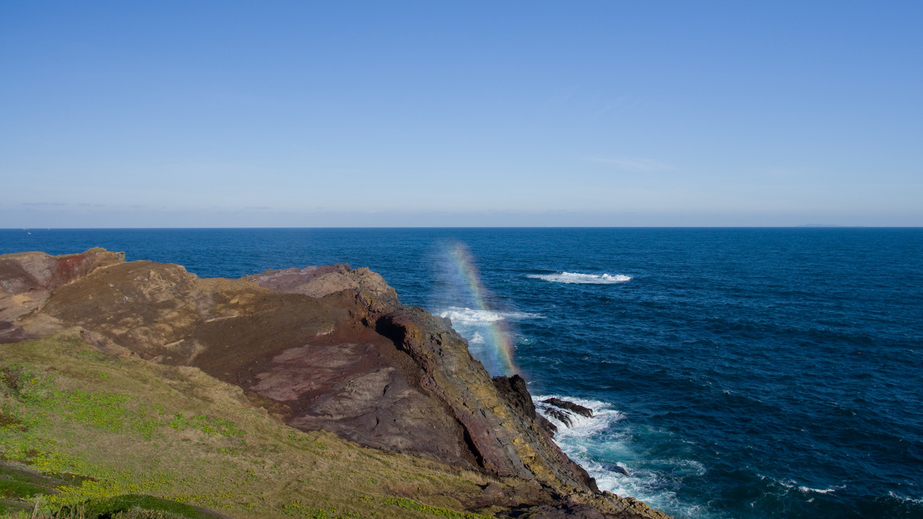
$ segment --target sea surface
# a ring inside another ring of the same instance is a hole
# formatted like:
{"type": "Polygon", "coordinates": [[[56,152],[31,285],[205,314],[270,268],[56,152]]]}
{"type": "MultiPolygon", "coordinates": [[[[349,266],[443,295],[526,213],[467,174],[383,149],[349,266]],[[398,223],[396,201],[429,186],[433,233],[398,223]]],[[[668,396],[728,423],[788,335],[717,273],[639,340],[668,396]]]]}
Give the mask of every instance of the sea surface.
{"type": "Polygon", "coordinates": [[[497,342],[506,341],[537,402],[554,395],[594,408],[594,418],[577,417],[558,433],[557,442],[596,477],[601,488],[642,499],[678,518],[923,518],[923,229],[618,229],[250,229],[224,230],[0,230],[0,253],[41,250],[54,254],[78,252],[96,246],[126,253],[128,259],[178,263],[202,277],[238,277],[271,269],[342,262],[380,272],[404,301],[450,317],[477,357],[496,375],[508,369],[497,354],[497,342]]]}

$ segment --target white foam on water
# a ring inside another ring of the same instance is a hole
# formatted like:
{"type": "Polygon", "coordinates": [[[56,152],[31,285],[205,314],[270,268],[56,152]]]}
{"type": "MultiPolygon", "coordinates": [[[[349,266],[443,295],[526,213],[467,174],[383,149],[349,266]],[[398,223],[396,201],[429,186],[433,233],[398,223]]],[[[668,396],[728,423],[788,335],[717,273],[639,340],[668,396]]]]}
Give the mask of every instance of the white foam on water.
{"type": "Polygon", "coordinates": [[[631,280],[631,276],[605,274],[599,275],[564,272],[553,274],[533,274],[527,275],[528,278],[539,279],[551,282],[574,284],[612,284],[623,283],[631,280]]]}
{"type": "Polygon", "coordinates": [[[767,480],[771,481],[771,484],[775,484],[785,489],[785,493],[795,490],[799,491],[804,494],[829,494],[834,493],[838,490],[846,489],[846,485],[842,485],[828,488],[814,488],[804,485],[799,484],[799,482],[792,480],[782,480],[758,474],[761,480],[767,480]]]}
{"type": "Polygon", "coordinates": [[[547,419],[558,428],[555,439],[590,437],[603,431],[625,416],[617,410],[608,409],[606,403],[599,401],[553,395],[544,396],[534,396],[533,400],[537,409],[547,419]],[[556,398],[577,404],[593,410],[593,417],[587,417],[543,403],[543,401],[551,398],[556,398]],[[548,407],[552,407],[567,414],[571,422],[569,426],[544,412],[548,407]]]}
{"type": "Polygon", "coordinates": [[[545,317],[536,313],[514,312],[475,309],[457,306],[449,306],[433,313],[451,320],[452,328],[467,340],[470,352],[473,357],[481,362],[491,376],[506,374],[507,364],[498,348],[498,334],[502,334],[514,348],[519,338],[515,330],[515,325],[498,327],[498,322],[504,321],[511,322],[529,319],[541,319],[545,317]]]}
{"type": "Polygon", "coordinates": [[[505,312],[500,314],[506,318],[515,320],[532,319],[543,319],[546,317],[538,313],[518,312],[505,312]]]}
{"type": "Polygon", "coordinates": [[[540,319],[545,317],[535,313],[513,312],[502,312],[487,310],[482,310],[458,307],[450,307],[439,313],[440,317],[448,317],[453,323],[474,324],[489,323],[507,319],[517,320],[524,319],[540,319]]]}
{"type": "Polygon", "coordinates": [[[805,486],[799,486],[798,488],[801,492],[806,493],[811,493],[826,494],[833,493],[837,490],[835,488],[819,489],[812,488],[805,486]]]}
{"type": "Polygon", "coordinates": [[[454,322],[469,323],[488,323],[503,320],[503,318],[499,313],[486,310],[480,310],[467,308],[452,307],[438,314],[445,319],[447,317],[454,322]]]}
{"type": "Polygon", "coordinates": [[[904,502],[917,504],[918,505],[923,505],[923,498],[914,498],[903,496],[897,494],[892,491],[889,491],[888,495],[893,498],[897,499],[904,502]]]}
{"type": "Polygon", "coordinates": [[[709,518],[713,515],[698,505],[680,502],[675,493],[665,489],[669,484],[669,479],[684,475],[699,476],[704,475],[706,470],[703,464],[690,459],[644,460],[632,450],[628,442],[623,440],[625,433],[619,424],[626,416],[605,402],[557,395],[541,395],[532,397],[537,411],[557,427],[554,440],[568,456],[584,468],[596,481],[599,488],[624,497],[632,497],[642,500],[656,509],[667,509],[679,512],[679,516],[691,518],[709,518]],[[587,417],[544,403],[548,398],[556,398],[593,409],[593,417],[587,417]],[[571,422],[570,426],[548,414],[549,407],[565,413],[571,422]]]}

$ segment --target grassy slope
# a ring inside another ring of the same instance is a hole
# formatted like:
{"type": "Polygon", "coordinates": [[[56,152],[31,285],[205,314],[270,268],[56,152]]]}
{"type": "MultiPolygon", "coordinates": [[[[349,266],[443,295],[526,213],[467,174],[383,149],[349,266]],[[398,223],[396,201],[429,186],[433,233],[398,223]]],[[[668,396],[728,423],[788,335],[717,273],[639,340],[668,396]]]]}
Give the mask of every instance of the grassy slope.
{"type": "MultiPolygon", "coordinates": [[[[324,432],[305,433],[290,428],[271,418],[265,410],[251,406],[239,388],[215,380],[195,368],[166,366],[130,357],[107,358],[81,341],[76,330],[41,340],[0,345],[0,461],[23,464],[40,473],[59,477],[58,493],[41,498],[47,510],[92,499],[129,494],[146,494],[209,508],[236,518],[306,517],[461,517],[462,504],[455,498],[478,495],[489,479],[479,473],[459,471],[436,462],[364,448],[324,432]]],[[[7,490],[7,502],[31,491],[7,490]]],[[[0,504],[0,516],[16,513],[0,504]]]]}

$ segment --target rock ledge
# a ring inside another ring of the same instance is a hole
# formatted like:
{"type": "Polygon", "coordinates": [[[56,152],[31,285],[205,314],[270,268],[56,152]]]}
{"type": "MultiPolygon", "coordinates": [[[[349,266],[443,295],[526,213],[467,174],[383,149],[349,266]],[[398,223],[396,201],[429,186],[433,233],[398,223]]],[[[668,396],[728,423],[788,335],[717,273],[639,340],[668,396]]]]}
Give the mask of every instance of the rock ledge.
{"type": "Polygon", "coordinates": [[[416,307],[405,307],[381,276],[367,269],[338,265],[284,269],[238,279],[201,279],[177,265],[138,261],[126,263],[121,255],[98,249],[59,258],[36,252],[0,256],[0,343],[43,337],[67,328],[79,327],[86,341],[105,351],[137,356],[164,364],[194,366],[215,378],[241,386],[254,402],[267,408],[290,426],[304,430],[326,430],[366,446],[417,455],[459,467],[475,469],[497,478],[470,507],[518,517],[583,517],[666,518],[637,501],[598,491],[594,480],[552,442],[553,426],[538,414],[521,376],[490,378],[479,362],[470,356],[465,340],[444,320],[416,307]]]}

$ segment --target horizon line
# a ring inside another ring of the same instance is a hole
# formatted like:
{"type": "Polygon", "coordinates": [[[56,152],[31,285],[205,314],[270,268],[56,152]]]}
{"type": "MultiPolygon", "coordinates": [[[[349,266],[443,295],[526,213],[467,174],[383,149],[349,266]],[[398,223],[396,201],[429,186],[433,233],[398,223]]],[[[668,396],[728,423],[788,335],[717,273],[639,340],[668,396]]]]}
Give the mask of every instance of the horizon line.
{"type": "Polygon", "coordinates": [[[266,227],[126,227],[22,227],[0,228],[0,231],[30,231],[103,230],[374,230],[399,230],[474,229],[483,230],[494,229],[498,230],[521,229],[923,229],[923,226],[915,225],[868,226],[862,225],[803,224],[782,226],[730,225],[702,226],[549,226],[288,226],[266,227]]]}

